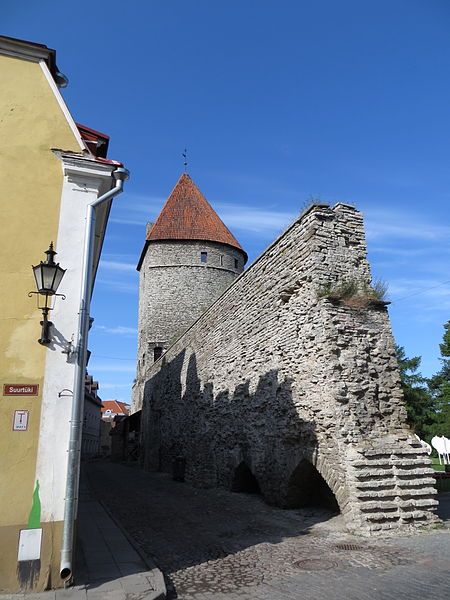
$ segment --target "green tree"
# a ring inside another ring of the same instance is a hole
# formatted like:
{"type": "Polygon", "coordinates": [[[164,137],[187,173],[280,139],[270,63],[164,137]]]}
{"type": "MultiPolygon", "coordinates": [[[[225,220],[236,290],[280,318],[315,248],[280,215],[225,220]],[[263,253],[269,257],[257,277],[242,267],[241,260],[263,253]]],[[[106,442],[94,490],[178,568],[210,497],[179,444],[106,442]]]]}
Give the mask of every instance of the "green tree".
{"type": "Polygon", "coordinates": [[[397,359],[400,371],[401,382],[404,395],[407,413],[407,419],[409,424],[416,434],[421,438],[428,437],[432,431],[435,419],[434,400],[427,387],[427,380],[420,374],[419,370],[421,359],[419,356],[408,358],[403,347],[397,345],[396,348],[397,359]]]}
{"type": "Polygon", "coordinates": [[[435,415],[434,424],[432,428],[432,434],[439,435],[450,436],[450,321],[444,324],[444,331],[443,340],[440,345],[441,359],[442,369],[429,380],[429,389],[435,405],[435,415]]]}

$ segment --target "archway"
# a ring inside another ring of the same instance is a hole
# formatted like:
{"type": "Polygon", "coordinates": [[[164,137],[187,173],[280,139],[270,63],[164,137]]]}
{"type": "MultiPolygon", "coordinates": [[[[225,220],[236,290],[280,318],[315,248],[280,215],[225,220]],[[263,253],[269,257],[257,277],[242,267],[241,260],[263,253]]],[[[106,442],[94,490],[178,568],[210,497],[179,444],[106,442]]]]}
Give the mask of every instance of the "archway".
{"type": "Polygon", "coordinates": [[[341,512],[335,496],[325,480],[312,463],[305,459],[302,459],[293,472],[289,480],[285,504],[286,508],[319,507],[328,509],[334,512],[341,512]]]}
{"type": "Polygon", "coordinates": [[[246,463],[242,461],[235,470],[232,484],[231,491],[236,492],[257,494],[261,494],[260,487],[257,480],[246,463]]]}

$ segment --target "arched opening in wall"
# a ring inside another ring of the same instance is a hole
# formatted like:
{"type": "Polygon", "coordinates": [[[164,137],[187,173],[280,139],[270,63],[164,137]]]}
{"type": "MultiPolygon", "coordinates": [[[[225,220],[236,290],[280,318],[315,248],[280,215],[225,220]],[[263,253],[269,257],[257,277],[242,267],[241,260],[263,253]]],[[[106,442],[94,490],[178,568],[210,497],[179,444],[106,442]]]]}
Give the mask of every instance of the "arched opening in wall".
{"type": "Polygon", "coordinates": [[[244,493],[261,494],[261,490],[257,480],[246,463],[242,461],[235,470],[232,484],[231,491],[236,492],[244,493]]]}
{"type": "Polygon", "coordinates": [[[312,463],[305,459],[303,459],[294,470],[289,480],[285,506],[289,508],[317,507],[324,508],[339,513],[340,509],[335,496],[325,480],[312,463]]]}

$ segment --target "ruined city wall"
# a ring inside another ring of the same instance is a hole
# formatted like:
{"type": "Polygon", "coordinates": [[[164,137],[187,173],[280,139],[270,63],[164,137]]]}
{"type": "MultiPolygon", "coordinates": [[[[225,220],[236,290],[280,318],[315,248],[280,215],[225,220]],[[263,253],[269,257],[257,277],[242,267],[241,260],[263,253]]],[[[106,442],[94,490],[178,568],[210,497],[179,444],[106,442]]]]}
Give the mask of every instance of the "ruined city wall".
{"type": "Polygon", "coordinates": [[[175,457],[184,459],[186,481],[199,486],[234,487],[237,467],[245,463],[253,473],[267,502],[285,506],[297,506],[316,500],[308,495],[313,483],[312,473],[316,468],[332,491],[350,529],[364,533],[433,523],[435,504],[432,473],[427,456],[408,429],[392,335],[386,307],[381,302],[341,302],[330,293],[343,282],[353,280],[363,289],[370,281],[362,217],[355,208],[341,203],[332,208],[315,204],[273,244],[262,255],[145,374],[142,430],[145,467],[170,471],[175,457]]]}

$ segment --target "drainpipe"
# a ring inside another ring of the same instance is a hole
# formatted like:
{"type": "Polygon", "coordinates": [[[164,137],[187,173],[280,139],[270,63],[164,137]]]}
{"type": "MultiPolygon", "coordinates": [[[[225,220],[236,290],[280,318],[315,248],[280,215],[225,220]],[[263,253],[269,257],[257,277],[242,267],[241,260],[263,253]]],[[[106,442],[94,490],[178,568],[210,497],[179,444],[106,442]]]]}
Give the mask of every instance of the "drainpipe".
{"type": "Polygon", "coordinates": [[[79,478],[80,452],[84,398],[87,343],[90,315],[90,303],[92,292],[93,263],[95,228],[96,208],[100,205],[122,192],[124,181],[130,177],[127,169],[120,167],[112,173],[116,181],[115,187],[98,198],[87,206],[84,247],[80,307],[79,312],[73,399],[70,429],[64,515],[60,570],[61,579],[68,580],[72,577],[73,569],[74,528],[77,509],[79,478]]]}

